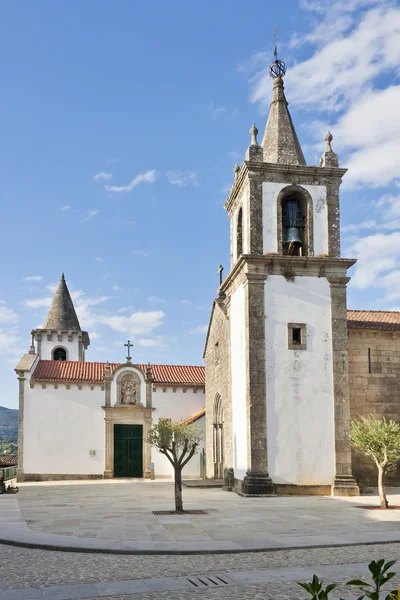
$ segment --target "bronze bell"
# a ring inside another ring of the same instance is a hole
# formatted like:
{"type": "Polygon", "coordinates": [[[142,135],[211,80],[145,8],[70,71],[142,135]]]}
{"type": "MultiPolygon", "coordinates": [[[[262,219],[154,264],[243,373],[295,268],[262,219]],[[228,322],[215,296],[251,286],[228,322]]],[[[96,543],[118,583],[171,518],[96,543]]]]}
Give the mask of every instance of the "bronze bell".
{"type": "Polygon", "coordinates": [[[300,238],[298,233],[298,229],[295,227],[291,227],[287,229],[287,231],[285,243],[288,245],[293,245],[296,247],[302,247],[303,243],[300,238]]]}

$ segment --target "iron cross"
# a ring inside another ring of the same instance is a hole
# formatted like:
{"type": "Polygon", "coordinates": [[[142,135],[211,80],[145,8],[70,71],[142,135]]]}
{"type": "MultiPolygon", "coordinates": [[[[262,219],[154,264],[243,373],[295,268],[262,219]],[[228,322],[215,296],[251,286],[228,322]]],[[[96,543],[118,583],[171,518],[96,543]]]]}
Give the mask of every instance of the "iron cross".
{"type": "Polygon", "coordinates": [[[128,357],[126,358],[131,358],[130,355],[130,348],[133,347],[133,344],[130,343],[130,340],[128,340],[128,341],[124,346],[128,348],[128,357]]]}
{"type": "Polygon", "coordinates": [[[221,265],[220,264],[217,272],[219,275],[219,281],[221,287],[222,284],[222,280],[223,266],[221,265]]]}

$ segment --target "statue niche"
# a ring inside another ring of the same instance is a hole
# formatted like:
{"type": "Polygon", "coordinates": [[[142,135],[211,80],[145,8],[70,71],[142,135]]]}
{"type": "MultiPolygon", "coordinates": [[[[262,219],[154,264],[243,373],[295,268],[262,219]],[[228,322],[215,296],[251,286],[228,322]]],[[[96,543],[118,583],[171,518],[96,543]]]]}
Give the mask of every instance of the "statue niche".
{"type": "Polygon", "coordinates": [[[125,373],[120,376],[117,381],[117,404],[122,405],[141,405],[140,398],[140,379],[136,373],[131,372],[129,373],[125,373]]]}

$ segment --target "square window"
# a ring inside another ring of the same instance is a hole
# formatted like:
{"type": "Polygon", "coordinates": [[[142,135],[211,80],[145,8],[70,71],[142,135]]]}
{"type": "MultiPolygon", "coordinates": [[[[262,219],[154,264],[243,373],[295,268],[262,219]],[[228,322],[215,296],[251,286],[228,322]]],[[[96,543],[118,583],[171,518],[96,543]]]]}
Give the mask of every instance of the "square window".
{"type": "Polygon", "coordinates": [[[288,323],[288,348],[294,350],[306,350],[307,348],[306,324],[302,323],[288,323]]]}

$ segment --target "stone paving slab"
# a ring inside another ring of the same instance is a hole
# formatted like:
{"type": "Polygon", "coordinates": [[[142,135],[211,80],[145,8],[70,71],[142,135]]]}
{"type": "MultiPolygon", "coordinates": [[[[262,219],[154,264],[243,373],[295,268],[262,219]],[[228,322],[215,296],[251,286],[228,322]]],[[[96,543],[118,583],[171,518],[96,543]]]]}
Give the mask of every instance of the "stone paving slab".
{"type": "MultiPolygon", "coordinates": [[[[144,553],[176,553],[237,552],[352,544],[400,541],[400,511],[366,511],[354,507],[358,505],[377,503],[377,496],[367,496],[359,498],[297,497],[244,498],[218,489],[184,489],[185,508],[201,508],[207,511],[206,515],[154,516],[152,510],[170,510],[173,499],[173,484],[169,482],[126,482],[86,484],[22,484],[20,495],[0,497],[0,541],[41,548],[94,552],[144,553]]],[[[393,504],[400,504],[400,494],[396,493],[389,498],[393,504]]]]}
{"type": "Polygon", "coordinates": [[[35,600],[70,600],[111,597],[122,594],[128,594],[132,595],[169,591],[183,591],[187,594],[190,590],[200,594],[216,587],[221,591],[232,586],[264,585],[274,584],[278,581],[293,582],[310,580],[314,574],[333,582],[338,578],[364,577],[368,572],[367,564],[357,563],[342,565],[317,566],[313,568],[285,568],[244,571],[222,572],[194,577],[181,577],[142,579],[107,582],[102,583],[44,587],[39,589],[35,588],[29,588],[0,592],[0,600],[22,600],[26,598],[31,598],[35,600]],[[192,582],[197,580],[206,584],[195,589],[192,582]],[[218,575],[226,584],[212,586],[212,581],[218,584],[218,575]]]}

